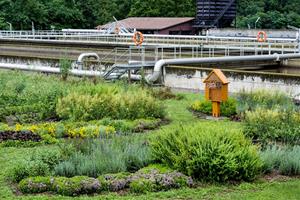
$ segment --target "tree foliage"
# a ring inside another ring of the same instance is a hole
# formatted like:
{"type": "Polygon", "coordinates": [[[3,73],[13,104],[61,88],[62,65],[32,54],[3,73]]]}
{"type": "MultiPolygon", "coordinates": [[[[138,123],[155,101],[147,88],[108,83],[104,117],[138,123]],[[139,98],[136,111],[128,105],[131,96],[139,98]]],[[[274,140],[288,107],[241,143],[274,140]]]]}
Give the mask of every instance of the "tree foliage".
{"type": "MultiPolygon", "coordinates": [[[[118,19],[122,19],[131,16],[171,17],[191,17],[195,16],[196,10],[196,0],[148,0],[146,1],[138,0],[51,0],[0,0],[0,29],[9,29],[7,22],[12,23],[14,29],[31,29],[31,23],[34,22],[36,29],[49,29],[54,28],[58,29],[65,28],[93,28],[100,24],[103,24],[113,20],[113,15],[118,19]]],[[[253,28],[258,16],[262,19],[257,23],[257,27],[262,28],[284,28],[288,25],[291,25],[300,27],[300,0],[238,0],[238,8],[237,27],[241,28],[245,28],[249,26],[253,28]]]]}

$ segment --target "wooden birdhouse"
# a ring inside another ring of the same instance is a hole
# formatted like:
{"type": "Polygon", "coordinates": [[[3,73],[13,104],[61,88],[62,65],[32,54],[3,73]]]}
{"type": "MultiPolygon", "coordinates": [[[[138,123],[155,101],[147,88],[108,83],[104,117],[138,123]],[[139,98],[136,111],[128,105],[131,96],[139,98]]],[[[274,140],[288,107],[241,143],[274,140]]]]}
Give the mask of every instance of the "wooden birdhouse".
{"type": "Polygon", "coordinates": [[[213,69],[213,70],[204,81],[205,85],[205,96],[206,100],[209,100],[213,102],[213,116],[215,117],[219,117],[220,115],[220,103],[224,101],[227,101],[228,97],[228,88],[229,82],[223,73],[220,69],[213,69]]]}

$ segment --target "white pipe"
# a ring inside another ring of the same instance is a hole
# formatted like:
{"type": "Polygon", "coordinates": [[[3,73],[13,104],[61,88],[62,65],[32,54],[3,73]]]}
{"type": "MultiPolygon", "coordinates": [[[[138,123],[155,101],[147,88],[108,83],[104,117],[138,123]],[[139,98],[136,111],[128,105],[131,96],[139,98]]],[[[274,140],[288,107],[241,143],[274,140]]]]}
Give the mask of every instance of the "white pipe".
{"type": "MultiPolygon", "coordinates": [[[[60,72],[60,68],[49,67],[39,66],[26,65],[14,64],[0,63],[0,68],[5,69],[11,69],[29,71],[39,72],[52,73],[59,74],[60,72]]],[[[73,69],[69,71],[71,75],[78,76],[88,76],[92,77],[97,76],[102,76],[103,74],[102,72],[86,70],[81,70],[73,69]]]]}
{"type": "Polygon", "coordinates": [[[97,59],[98,62],[100,59],[100,58],[97,53],[83,53],[78,57],[77,62],[82,62],[85,57],[93,57],[97,59]]]}
{"type": "Polygon", "coordinates": [[[87,57],[93,57],[98,61],[100,61],[100,58],[97,53],[81,53],[76,62],[76,65],[78,69],[82,70],[83,64],[83,59],[87,57]]]}
{"type": "Polygon", "coordinates": [[[181,65],[195,64],[216,63],[230,62],[251,61],[269,61],[267,60],[274,61],[279,61],[287,59],[300,58],[300,54],[275,54],[271,55],[250,56],[232,56],[224,57],[204,58],[197,58],[177,59],[169,59],[161,60],[157,61],[155,65],[153,74],[146,77],[146,79],[148,83],[152,83],[158,80],[162,73],[163,66],[175,64],[176,65],[180,64],[181,65]]]}

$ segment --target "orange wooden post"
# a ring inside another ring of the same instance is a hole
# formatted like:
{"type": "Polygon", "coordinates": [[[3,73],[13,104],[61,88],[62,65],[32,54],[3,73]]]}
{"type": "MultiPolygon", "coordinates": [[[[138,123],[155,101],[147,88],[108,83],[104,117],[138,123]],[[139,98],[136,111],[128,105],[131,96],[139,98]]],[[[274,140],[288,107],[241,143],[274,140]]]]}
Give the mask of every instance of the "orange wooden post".
{"type": "Polygon", "coordinates": [[[220,102],[213,101],[212,104],[212,113],[213,117],[220,117],[221,113],[220,104],[220,102]]]}
{"type": "Polygon", "coordinates": [[[221,102],[226,101],[227,101],[228,97],[228,85],[229,83],[227,79],[220,69],[213,69],[213,70],[204,81],[205,85],[206,83],[205,90],[205,96],[206,100],[208,100],[212,101],[212,113],[213,117],[220,117],[221,115],[221,111],[220,106],[221,102]]]}

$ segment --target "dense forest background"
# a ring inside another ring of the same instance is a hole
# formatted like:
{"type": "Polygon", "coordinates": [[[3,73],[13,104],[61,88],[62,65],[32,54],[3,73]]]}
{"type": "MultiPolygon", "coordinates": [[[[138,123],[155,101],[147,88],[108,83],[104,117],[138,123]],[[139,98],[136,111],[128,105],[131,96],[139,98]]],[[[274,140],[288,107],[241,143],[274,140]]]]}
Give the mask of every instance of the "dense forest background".
{"type": "MultiPolygon", "coordinates": [[[[118,19],[122,19],[131,16],[155,16],[172,17],[195,16],[195,0],[0,0],[0,29],[9,29],[8,22],[12,24],[14,30],[20,30],[31,29],[31,23],[34,22],[36,29],[54,29],[71,28],[90,29],[107,22],[112,21],[112,15],[118,19]]],[[[289,24],[300,28],[300,0],[238,0],[238,16],[235,24],[239,28],[246,28],[250,25],[253,29],[256,18],[261,17],[261,20],[257,23],[257,27],[262,28],[285,28],[289,24]]]]}

